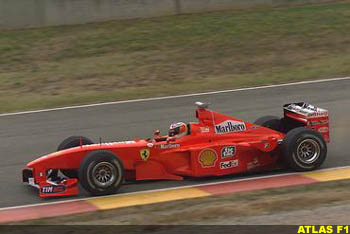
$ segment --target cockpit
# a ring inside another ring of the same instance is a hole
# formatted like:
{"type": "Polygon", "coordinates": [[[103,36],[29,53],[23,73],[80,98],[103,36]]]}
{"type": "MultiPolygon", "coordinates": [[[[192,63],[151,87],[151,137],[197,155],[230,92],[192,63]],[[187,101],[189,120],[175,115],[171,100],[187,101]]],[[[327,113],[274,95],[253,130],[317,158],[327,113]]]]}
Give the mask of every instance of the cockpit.
{"type": "Polygon", "coordinates": [[[190,124],[187,124],[182,122],[178,122],[176,123],[172,123],[169,128],[167,136],[160,136],[160,132],[161,131],[157,130],[154,132],[153,141],[157,142],[164,141],[174,141],[183,137],[190,134],[190,124]]]}
{"type": "Polygon", "coordinates": [[[175,137],[177,139],[182,137],[186,135],[188,135],[189,131],[189,126],[186,124],[182,122],[177,122],[179,123],[174,123],[170,125],[168,135],[170,137],[175,137]]]}

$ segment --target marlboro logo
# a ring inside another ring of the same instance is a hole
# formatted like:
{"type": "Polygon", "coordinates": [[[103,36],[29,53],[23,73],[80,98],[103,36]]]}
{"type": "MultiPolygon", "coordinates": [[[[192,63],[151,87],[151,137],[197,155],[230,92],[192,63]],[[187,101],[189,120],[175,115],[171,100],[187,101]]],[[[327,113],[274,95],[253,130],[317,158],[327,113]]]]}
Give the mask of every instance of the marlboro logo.
{"type": "Polygon", "coordinates": [[[216,125],[215,126],[215,131],[217,134],[230,133],[237,132],[246,131],[246,127],[244,122],[232,121],[233,120],[228,120],[216,125]]]}

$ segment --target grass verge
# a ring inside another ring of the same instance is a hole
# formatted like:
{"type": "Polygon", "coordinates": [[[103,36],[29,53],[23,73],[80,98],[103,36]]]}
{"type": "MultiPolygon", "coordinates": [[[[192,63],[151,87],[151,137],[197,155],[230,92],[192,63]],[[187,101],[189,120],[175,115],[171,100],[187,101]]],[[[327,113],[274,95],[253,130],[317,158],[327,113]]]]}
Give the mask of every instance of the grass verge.
{"type": "MultiPolygon", "coordinates": [[[[15,224],[43,225],[47,224],[54,225],[64,224],[79,225],[115,224],[132,225],[155,225],[164,224],[177,225],[182,224],[186,225],[191,224],[212,224],[219,223],[226,220],[228,224],[236,222],[240,220],[246,220],[253,216],[256,217],[262,215],[276,215],[277,218],[281,213],[288,212],[311,210],[321,207],[330,207],[345,204],[349,205],[350,199],[350,180],[338,180],[340,181],[326,182],[309,185],[261,190],[250,192],[245,192],[226,195],[219,195],[195,199],[181,200],[171,202],[123,208],[113,210],[99,211],[74,215],[21,222],[15,224]]],[[[310,225],[316,221],[327,221],[328,217],[324,213],[323,217],[317,216],[313,220],[310,214],[306,218],[310,225]]],[[[342,222],[342,218],[348,219],[349,213],[345,218],[343,214],[333,213],[332,216],[342,222]]]]}
{"type": "Polygon", "coordinates": [[[292,7],[245,9],[211,13],[175,16],[147,19],[116,21],[73,26],[67,26],[9,31],[0,31],[0,112],[6,112],[117,100],[169,95],[256,85],[345,76],[350,75],[350,1],[292,7]]]}

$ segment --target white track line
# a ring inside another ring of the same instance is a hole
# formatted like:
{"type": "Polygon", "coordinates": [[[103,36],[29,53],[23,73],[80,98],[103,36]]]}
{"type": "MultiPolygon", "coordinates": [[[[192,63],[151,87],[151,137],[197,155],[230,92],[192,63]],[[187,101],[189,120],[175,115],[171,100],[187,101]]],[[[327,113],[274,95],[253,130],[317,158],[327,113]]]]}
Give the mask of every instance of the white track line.
{"type": "Polygon", "coordinates": [[[158,97],[150,98],[138,99],[119,101],[99,103],[83,105],[70,106],[48,109],[37,110],[31,111],[27,111],[11,113],[6,113],[0,114],[0,117],[18,115],[37,113],[54,111],[72,109],[92,107],[98,106],[119,104],[150,101],[170,99],[179,98],[199,96],[206,95],[219,94],[223,93],[236,92],[262,89],[273,88],[289,86],[298,85],[310,84],[335,81],[348,80],[350,79],[350,77],[344,77],[340,78],[322,79],[316,80],[306,81],[287,83],[283,84],[269,85],[253,87],[226,90],[207,92],[197,93],[180,95],[170,96],[158,97]]]}
{"type": "MultiPolygon", "coordinates": [[[[186,188],[194,188],[203,186],[223,184],[227,183],[244,181],[264,179],[265,178],[269,178],[285,176],[294,175],[301,175],[305,173],[306,172],[294,172],[290,173],[284,173],[273,175],[262,176],[245,178],[240,179],[236,179],[225,181],[214,182],[199,184],[189,185],[174,187],[170,187],[166,188],[149,190],[133,192],[126,193],[122,193],[110,195],[97,197],[92,197],[73,199],[61,201],[41,203],[25,205],[8,207],[0,208],[0,211],[9,210],[39,206],[67,203],[71,202],[84,201],[92,200],[98,198],[118,197],[121,196],[138,194],[143,193],[148,193],[164,191],[174,190],[186,188]]],[[[344,166],[340,167],[337,167],[322,169],[314,171],[313,172],[336,170],[350,168],[350,166],[344,166]]]]}

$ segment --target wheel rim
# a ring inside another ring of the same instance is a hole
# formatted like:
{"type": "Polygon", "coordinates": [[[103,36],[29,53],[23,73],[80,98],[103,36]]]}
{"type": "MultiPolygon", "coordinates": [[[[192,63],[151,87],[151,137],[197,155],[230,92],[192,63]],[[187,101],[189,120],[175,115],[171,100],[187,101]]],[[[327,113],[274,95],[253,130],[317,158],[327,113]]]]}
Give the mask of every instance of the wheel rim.
{"type": "Polygon", "coordinates": [[[297,156],[299,160],[303,163],[307,164],[311,164],[313,163],[319,158],[321,150],[319,145],[315,140],[311,139],[304,139],[299,145],[297,149],[297,156]]]}
{"type": "Polygon", "coordinates": [[[114,183],[117,177],[117,173],[118,174],[115,168],[111,163],[105,162],[100,162],[93,167],[92,174],[92,178],[95,184],[99,187],[107,187],[114,183]]]}

